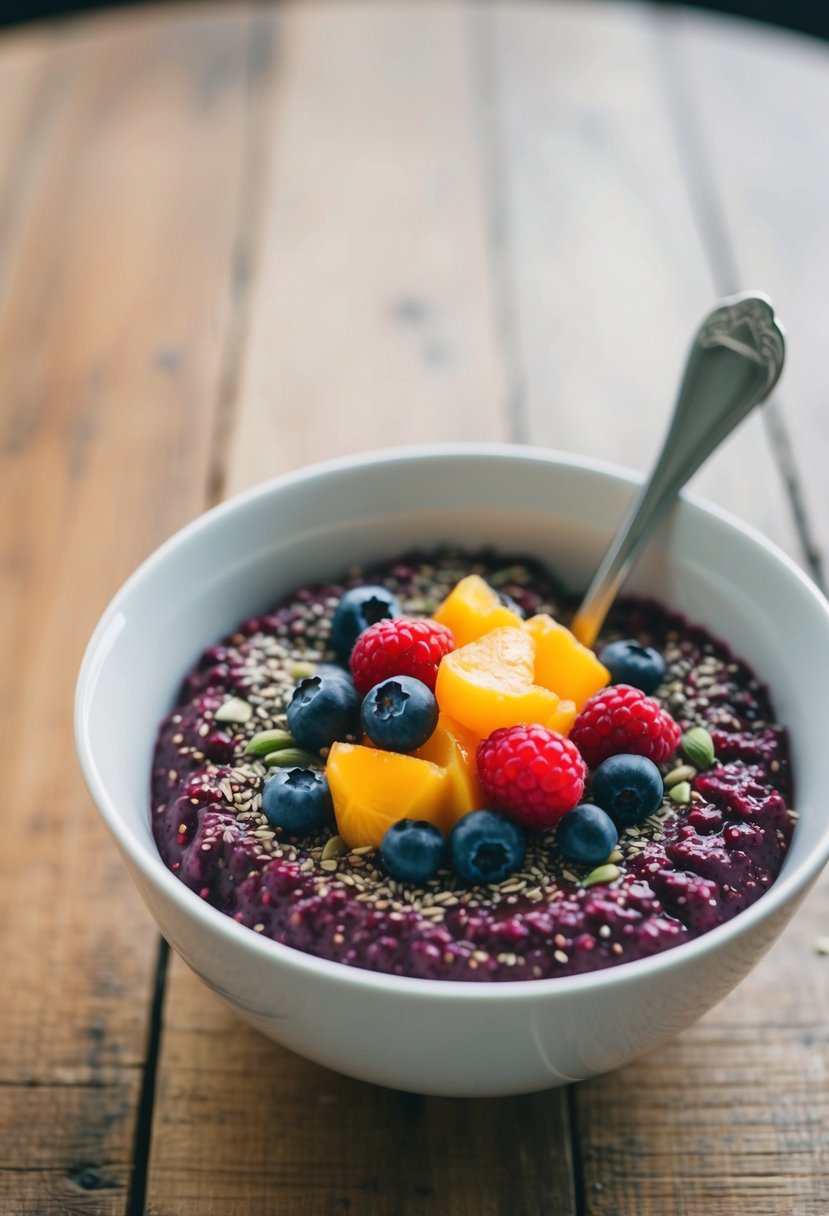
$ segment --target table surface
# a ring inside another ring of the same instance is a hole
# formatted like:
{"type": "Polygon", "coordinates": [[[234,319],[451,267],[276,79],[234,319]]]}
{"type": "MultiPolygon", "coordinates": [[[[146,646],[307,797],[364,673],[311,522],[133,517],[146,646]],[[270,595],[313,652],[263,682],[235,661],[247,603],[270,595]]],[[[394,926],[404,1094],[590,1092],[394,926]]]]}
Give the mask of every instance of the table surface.
{"type": "Polygon", "coordinates": [[[79,1213],[169,1216],[378,1213],[743,1216],[825,1216],[829,1208],[829,959],[818,950],[829,929],[829,882],[823,880],[773,951],[732,996],[675,1041],[610,1076],[531,1097],[481,1101],[414,1098],[342,1078],[296,1057],[247,1029],[164,947],[94,811],[74,761],[70,698],[82,649],[100,611],[127,573],[168,534],[221,497],[315,458],[372,447],[444,439],[532,441],[645,469],[654,456],[690,334],[715,297],[746,286],[768,290],[788,328],[791,352],[779,396],[730,440],[695,480],[696,489],[765,531],[818,579],[829,529],[824,352],[829,323],[825,270],[829,256],[829,48],[780,32],[631,4],[311,0],[307,2],[148,7],[7,32],[0,40],[0,536],[2,554],[0,708],[7,774],[0,886],[0,1211],[16,1216],[79,1213]]]}

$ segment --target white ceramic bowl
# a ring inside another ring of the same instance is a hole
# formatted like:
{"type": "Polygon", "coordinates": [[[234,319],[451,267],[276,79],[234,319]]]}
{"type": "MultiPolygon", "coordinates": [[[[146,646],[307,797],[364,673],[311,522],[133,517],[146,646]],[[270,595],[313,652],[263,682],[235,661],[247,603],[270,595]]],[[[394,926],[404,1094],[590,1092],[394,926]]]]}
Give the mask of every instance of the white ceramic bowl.
{"type": "Polygon", "coordinates": [[[791,729],[800,819],[780,879],[749,910],[699,939],[651,958],[585,976],[487,985],[390,977],[321,960],[261,938],[201,901],[162,865],[151,835],[147,786],[157,725],[201,649],[296,586],[341,573],[345,565],[445,541],[532,552],[563,574],[574,589],[585,585],[636,488],[633,474],[537,449],[467,444],[385,452],[315,466],[265,484],[210,511],[168,541],[133,575],[107,608],[87,649],[77,688],[76,727],[80,758],[90,791],[162,933],[195,971],[243,1018],[284,1045],[326,1066],[365,1080],[416,1092],[464,1096],[510,1094],[542,1089],[614,1069],[688,1025],[732,989],[764,953],[792,915],[829,855],[829,824],[822,787],[826,738],[823,703],[829,682],[829,606],[802,573],[762,537],[716,510],[685,498],[648,548],[630,586],[653,595],[726,641],[771,685],[778,718],[791,729]]]}

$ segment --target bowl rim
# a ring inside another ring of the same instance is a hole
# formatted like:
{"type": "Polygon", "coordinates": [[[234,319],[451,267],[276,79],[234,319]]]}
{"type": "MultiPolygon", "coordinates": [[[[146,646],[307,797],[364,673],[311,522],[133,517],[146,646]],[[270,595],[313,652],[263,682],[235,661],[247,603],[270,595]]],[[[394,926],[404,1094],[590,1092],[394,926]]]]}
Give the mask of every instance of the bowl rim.
{"type": "MultiPolygon", "coordinates": [[[[342,456],[306,465],[257,484],[204,511],[176,531],[146,557],[118,589],[102,613],[85,650],[77,678],[74,703],[75,741],[81,769],[96,808],[120,849],[150,885],[158,887],[183,915],[197,921],[207,933],[215,932],[230,946],[236,945],[263,964],[274,962],[310,977],[351,985],[357,989],[438,1000],[480,1000],[482,993],[499,1002],[527,1001],[528,996],[548,1000],[556,993],[572,997],[605,987],[633,983],[698,961],[735,941],[806,893],[829,858],[829,817],[817,845],[787,873],[781,874],[753,905],[698,937],[650,956],[577,975],[496,982],[478,982],[393,975],[325,959],[258,935],[223,912],[204,902],[165,866],[160,855],[133,848],[132,839],[98,769],[89,733],[89,713],[97,674],[106,659],[106,641],[134,587],[193,536],[244,507],[292,485],[378,465],[481,458],[575,468],[636,488],[645,478],[638,471],[600,459],[538,446],[498,442],[451,442],[385,448],[342,456]]],[[[823,612],[829,629],[829,601],[802,569],[780,548],[750,524],[692,492],[682,491],[679,497],[687,509],[708,516],[745,537],[776,561],[806,596],[823,612]]]]}

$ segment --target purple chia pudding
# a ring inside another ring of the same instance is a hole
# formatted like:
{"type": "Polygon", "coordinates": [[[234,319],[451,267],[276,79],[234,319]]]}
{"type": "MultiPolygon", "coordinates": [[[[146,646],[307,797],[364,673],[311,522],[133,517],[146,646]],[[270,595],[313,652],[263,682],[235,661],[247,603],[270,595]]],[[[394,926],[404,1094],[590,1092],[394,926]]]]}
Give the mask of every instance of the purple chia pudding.
{"type": "MultiPolygon", "coordinates": [[[[685,730],[698,725],[709,731],[717,758],[708,770],[674,775],[691,778],[678,800],[667,787],[662,804],[647,820],[622,831],[606,875],[563,859],[553,831],[529,833],[525,863],[500,884],[466,886],[448,869],[418,886],[391,880],[373,847],[346,850],[333,825],[299,840],[270,825],[262,810],[262,786],[275,769],[245,750],[255,733],[286,728],[285,709],[298,680],[335,659],[331,644],[332,616],[344,588],[379,582],[395,594],[407,616],[428,616],[462,577],[477,572],[530,616],[544,611],[565,622],[573,610],[559,583],[535,562],[522,557],[444,552],[392,560],[366,570],[352,570],[342,582],[304,587],[204,652],[184,682],[177,705],[160,727],[152,769],[152,828],[163,861],[196,895],[258,934],[318,957],[389,974],[450,981],[514,981],[574,975],[644,958],[697,937],[738,914],[761,896],[779,874],[793,828],[792,779],[786,732],[776,723],[767,692],[749,668],[706,632],[650,601],[623,600],[615,607],[596,650],[617,637],[634,638],[662,653],[668,669],[654,696],[685,730]]],[[[672,772],[689,760],[679,754],[661,768],[670,788],[672,772]]]]}

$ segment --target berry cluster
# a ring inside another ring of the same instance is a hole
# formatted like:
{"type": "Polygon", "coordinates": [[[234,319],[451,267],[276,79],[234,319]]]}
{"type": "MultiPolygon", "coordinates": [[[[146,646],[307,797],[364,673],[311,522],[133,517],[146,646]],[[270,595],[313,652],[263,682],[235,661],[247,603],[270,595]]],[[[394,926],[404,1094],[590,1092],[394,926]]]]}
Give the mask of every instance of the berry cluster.
{"type": "MultiPolygon", "coordinates": [[[[433,814],[431,819],[403,815],[376,837],[383,866],[394,880],[424,883],[446,866],[466,883],[498,883],[522,866],[526,850],[525,831],[556,830],[557,845],[567,860],[593,867],[609,860],[621,831],[655,813],[663,798],[663,782],[657,765],[668,759],[680,744],[680,728],[650,694],[666,675],[663,656],[631,639],[606,645],[601,655],[603,666],[571,646],[569,652],[583,677],[613,682],[591,696],[583,695],[568,738],[549,726],[527,721],[491,729],[467,758],[480,802],[470,801],[465,813],[433,814]]],[[[384,755],[419,753],[437,730],[440,709],[435,694],[441,662],[449,655],[453,673],[464,672],[453,629],[438,621],[402,618],[396,598],[380,586],[364,586],[345,591],[333,616],[333,645],[344,667],[323,665],[297,685],[286,712],[292,741],[307,753],[308,767],[283,768],[264,785],[263,808],[269,821],[294,835],[306,834],[341,818],[325,774],[313,768],[321,751],[361,738],[384,755]]],[[[465,647],[480,664],[491,664],[486,677],[497,692],[498,671],[492,672],[492,654],[502,653],[518,667],[528,646],[519,615],[510,612],[503,646],[465,647]]],[[[555,695],[533,686],[525,694],[540,706],[559,704],[555,695]]],[[[503,614],[504,606],[485,599],[483,611],[503,614]]],[[[488,597],[488,589],[474,585],[468,594],[488,597]]],[[[361,751],[371,761],[378,753],[361,751]]],[[[463,751],[455,735],[451,744],[463,751]]]]}

